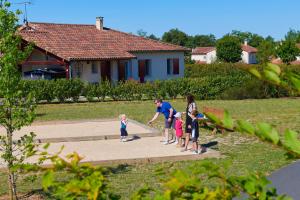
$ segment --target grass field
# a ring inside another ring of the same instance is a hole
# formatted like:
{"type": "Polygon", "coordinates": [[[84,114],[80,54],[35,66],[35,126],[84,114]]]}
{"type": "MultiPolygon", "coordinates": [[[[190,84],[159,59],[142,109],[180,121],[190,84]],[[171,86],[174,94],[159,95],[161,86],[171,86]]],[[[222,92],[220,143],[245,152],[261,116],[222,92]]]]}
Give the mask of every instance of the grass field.
{"type": "MultiPolygon", "coordinates": [[[[222,135],[218,134],[213,136],[205,130],[201,130],[201,143],[215,141],[219,144],[213,147],[217,149],[225,156],[221,159],[210,159],[222,167],[228,162],[232,163],[227,171],[228,174],[234,175],[238,175],[256,171],[264,174],[268,174],[277,169],[293,161],[287,159],[282,150],[259,141],[255,138],[235,133],[230,133],[222,135]]],[[[141,101],[137,102],[115,102],[93,103],[67,104],[61,104],[39,105],[37,109],[37,121],[70,120],[109,118],[114,118],[118,116],[122,113],[126,113],[129,118],[145,123],[152,118],[155,111],[155,106],[152,101],[141,101]]],[[[262,121],[270,123],[275,126],[282,132],[287,127],[300,132],[300,99],[267,99],[265,100],[222,101],[199,101],[197,106],[201,109],[204,106],[210,106],[224,108],[230,111],[235,119],[246,119],[255,122],[262,121]]],[[[113,172],[108,175],[109,187],[113,192],[119,194],[123,199],[127,199],[131,194],[145,184],[149,185],[156,189],[161,188],[161,180],[167,177],[169,173],[176,169],[185,168],[192,164],[198,165],[202,161],[185,161],[181,162],[131,165],[129,166],[110,166],[113,172]],[[165,169],[164,175],[158,174],[157,169],[165,169]]],[[[4,172],[0,173],[0,195],[6,193],[6,179],[4,172]]],[[[186,105],[183,99],[171,101],[172,105],[179,111],[183,111],[186,105]]],[[[22,193],[28,190],[28,185],[40,188],[39,182],[37,181],[31,184],[20,183],[22,193]]],[[[163,120],[159,120],[153,125],[157,128],[162,129],[163,124],[163,120]]]]}

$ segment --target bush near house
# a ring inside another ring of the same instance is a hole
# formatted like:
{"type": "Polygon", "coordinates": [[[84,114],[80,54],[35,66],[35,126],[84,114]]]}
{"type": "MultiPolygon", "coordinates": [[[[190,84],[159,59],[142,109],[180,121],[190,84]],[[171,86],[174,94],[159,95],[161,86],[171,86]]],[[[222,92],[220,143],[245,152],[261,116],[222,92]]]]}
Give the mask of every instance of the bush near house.
{"type": "MultiPolygon", "coordinates": [[[[200,77],[214,77],[212,78],[221,77],[226,77],[226,80],[237,81],[236,86],[232,87],[228,87],[220,94],[219,99],[247,99],[251,98],[255,99],[266,98],[272,98],[294,96],[291,92],[268,83],[258,80],[252,77],[246,70],[253,67],[258,69],[262,67],[259,65],[253,65],[226,63],[215,63],[213,64],[194,64],[186,65],[185,71],[185,75],[187,78],[191,77],[195,78],[200,77]]],[[[295,73],[300,74],[300,65],[288,65],[284,64],[280,66],[284,73],[294,72],[295,73]]]]}
{"type": "MultiPolygon", "coordinates": [[[[194,94],[197,99],[205,100],[220,99],[227,99],[270,98],[293,96],[288,91],[265,82],[260,81],[252,77],[245,69],[253,66],[237,64],[222,63],[206,65],[196,64],[187,65],[184,78],[170,80],[149,82],[141,84],[133,80],[111,84],[107,81],[97,84],[93,84],[85,83],[77,79],[71,80],[59,79],[61,80],[35,80],[33,81],[23,80],[23,91],[34,91],[36,102],[46,101],[47,102],[57,101],[62,103],[66,101],[71,102],[77,102],[80,96],[86,97],[87,101],[103,101],[108,100],[119,101],[124,100],[128,101],[135,100],[149,100],[157,98],[170,99],[175,99],[179,97],[183,97],[190,93],[194,94]]],[[[292,72],[300,73],[300,66],[282,65],[281,67],[285,73],[292,72]]],[[[259,66],[254,66],[258,68],[259,66]]]]}

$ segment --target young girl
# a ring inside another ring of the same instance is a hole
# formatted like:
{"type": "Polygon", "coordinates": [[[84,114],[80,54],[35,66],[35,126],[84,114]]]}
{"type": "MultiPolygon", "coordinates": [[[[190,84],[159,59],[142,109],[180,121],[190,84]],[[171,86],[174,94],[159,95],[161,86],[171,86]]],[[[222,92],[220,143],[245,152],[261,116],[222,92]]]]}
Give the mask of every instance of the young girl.
{"type": "Polygon", "coordinates": [[[128,133],[127,132],[126,127],[127,129],[128,119],[127,121],[126,116],[127,115],[123,114],[120,116],[121,120],[121,126],[120,130],[121,134],[120,141],[122,142],[126,142],[127,140],[128,133]]]}
{"type": "Polygon", "coordinates": [[[182,128],[183,122],[181,115],[180,111],[179,113],[178,111],[174,116],[176,119],[175,123],[176,137],[176,143],[178,147],[181,147],[182,145],[182,140],[183,132],[182,128]]]}

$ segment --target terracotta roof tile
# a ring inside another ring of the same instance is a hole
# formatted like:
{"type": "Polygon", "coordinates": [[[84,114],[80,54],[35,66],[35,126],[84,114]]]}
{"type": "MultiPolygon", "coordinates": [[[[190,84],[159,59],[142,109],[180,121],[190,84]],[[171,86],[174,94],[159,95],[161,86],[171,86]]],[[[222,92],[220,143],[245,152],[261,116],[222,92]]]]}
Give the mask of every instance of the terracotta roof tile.
{"type": "Polygon", "coordinates": [[[255,48],[249,45],[247,45],[243,44],[242,46],[242,50],[249,53],[256,53],[258,50],[255,48]]]}
{"type": "Polygon", "coordinates": [[[66,60],[85,60],[118,59],[125,59],[134,58],[133,52],[164,51],[188,51],[188,49],[180,46],[165,43],[125,33],[107,28],[103,30],[98,30],[95,25],[65,24],[41,23],[29,23],[27,28],[24,27],[19,29],[19,33],[23,39],[29,42],[34,42],[36,46],[41,48],[66,60]]]}
{"type": "Polygon", "coordinates": [[[193,48],[192,53],[193,55],[206,54],[214,50],[216,50],[216,48],[214,47],[198,47],[194,49],[193,48]]]}

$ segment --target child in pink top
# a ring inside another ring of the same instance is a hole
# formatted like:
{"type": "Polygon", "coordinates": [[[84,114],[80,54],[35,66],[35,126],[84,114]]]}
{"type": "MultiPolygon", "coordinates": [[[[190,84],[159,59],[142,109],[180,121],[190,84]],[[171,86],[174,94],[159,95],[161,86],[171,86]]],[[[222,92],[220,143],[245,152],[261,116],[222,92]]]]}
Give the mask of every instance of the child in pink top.
{"type": "Polygon", "coordinates": [[[174,116],[176,119],[175,123],[176,137],[176,141],[177,139],[176,143],[180,148],[182,144],[183,129],[182,131],[183,121],[181,115],[180,111],[179,113],[178,111],[174,116]]]}

